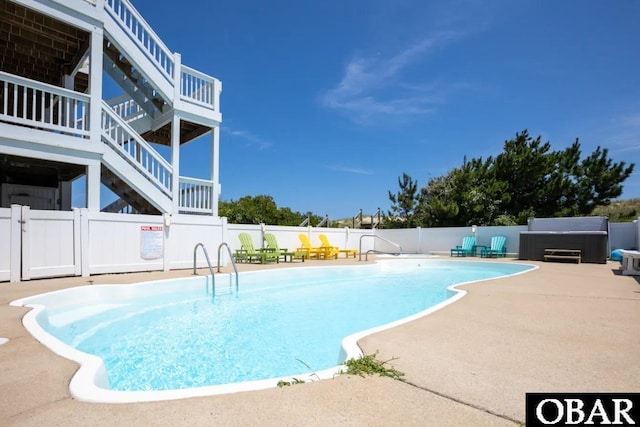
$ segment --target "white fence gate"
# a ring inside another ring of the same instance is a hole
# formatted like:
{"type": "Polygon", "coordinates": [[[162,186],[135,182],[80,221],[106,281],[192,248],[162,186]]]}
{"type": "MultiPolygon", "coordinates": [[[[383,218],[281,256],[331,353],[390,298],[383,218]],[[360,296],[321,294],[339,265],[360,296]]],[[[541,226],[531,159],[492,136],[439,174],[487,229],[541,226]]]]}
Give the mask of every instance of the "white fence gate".
{"type": "Polygon", "coordinates": [[[35,278],[81,275],[81,267],[80,258],[81,254],[80,235],[80,212],[78,208],[71,211],[55,211],[31,210],[29,206],[21,206],[21,218],[19,222],[21,239],[21,280],[27,280],[35,278]]]}
{"type": "Polygon", "coordinates": [[[80,237],[80,211],[76,209],[72,211],[53,211],[31,210],[29,206],[12,205],[11,209],[0,209],[0,233],[3,237],[0,247],[0,280],[18,281],[49,277],[80,275],[81,270],[80,258],[81,254],[80,237]]]}
{"type": "MultiPolygon", "coordinates": [[[[181,215],[174,218],[154,215],[130,215],[96,212],[75,208],[71,211],[33,210],[28,206],[12,205],[12,208],[0,208],[0,281],[16,282],[40,278],[143,271],[158,271],[193,267],[193,251],[196,243],[202,243],[212,252],[222,241],[226,220],[219,218],[189,215],[181,215]]],[[[206,267],[206,261],[201,257],[196,267],[206,267]]]]}

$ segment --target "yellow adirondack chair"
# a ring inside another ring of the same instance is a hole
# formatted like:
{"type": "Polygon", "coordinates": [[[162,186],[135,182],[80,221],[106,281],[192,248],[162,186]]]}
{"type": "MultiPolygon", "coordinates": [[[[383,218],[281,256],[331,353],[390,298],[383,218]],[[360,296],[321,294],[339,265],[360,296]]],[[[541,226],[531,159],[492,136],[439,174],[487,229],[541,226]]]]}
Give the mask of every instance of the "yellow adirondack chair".
{"type": "Polygon", "coordinates": [[[346,258],[352,255],[354,259],[357,255],[358,249],[340,249],[339,247],[331,245],[328,238],[325,234],[319,234],[319,238],[322,243],[322,247],[329,248],[329,258],[338,258],[338,253],[344,253],[346,258]]]}
{"type": "Polygon", "coordinates": [[[320,246],[318,247],[313,247],[307,235],[300,232],[299,236],[302,246],[296,249],[299,251],[304,251],[308,260],[313,258],[318,259],[327,259],[327,249],[320,246]]]}

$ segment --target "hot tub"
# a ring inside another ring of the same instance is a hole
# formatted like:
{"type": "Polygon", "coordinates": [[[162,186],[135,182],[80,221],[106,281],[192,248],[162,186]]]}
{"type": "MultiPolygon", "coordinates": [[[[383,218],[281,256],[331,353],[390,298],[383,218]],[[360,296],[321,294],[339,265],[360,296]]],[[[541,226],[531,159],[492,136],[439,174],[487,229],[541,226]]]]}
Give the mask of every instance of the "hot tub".
{"type": "Polygon", "coordinates": [[[607,260],[607,245],[608,233],[604,231],[520,231],[519,254],[519,259],[526,260],[543,261],[544,257],[545,249],[572,249],[581,251],[581,262],[605,264],[607,260]]]}

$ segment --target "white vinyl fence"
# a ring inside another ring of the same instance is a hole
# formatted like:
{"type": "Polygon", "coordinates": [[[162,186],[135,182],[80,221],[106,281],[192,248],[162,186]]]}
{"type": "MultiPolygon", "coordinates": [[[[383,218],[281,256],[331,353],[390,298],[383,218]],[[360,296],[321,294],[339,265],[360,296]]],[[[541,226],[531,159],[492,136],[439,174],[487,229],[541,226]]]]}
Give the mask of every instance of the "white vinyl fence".
{"type": "MultiPolygon", "coordinates": [[[[298,234],[307,234],[313,246],[320,245],[319,234],[325,234],[333,246],[357,249],[363,255],[372,252],[448,255],[450,249],[460,244],[464,236],[475,235],[478,245],[489,245],[492,236],[501,235],[507,237],[507,255],[517,256],[520,232],[528,230],[526,226],[497,227],[462,227],[377,230],[340,228],[295,227],[264,225],[248,225],[228,224],[225,218],[191,215],[131,215],[97,212],[80,209],[68,211],[33,210],[27,206],[13,205],[11,208],[0,208],[0,281],[16,282],[38,278],[146,271],[156,271],[193,268],[195,246],[201,242],[206,248],[214,268],[219,264],[224,267],[229,261],[229,253],[240,248],[239,233],[245,232],[250,234],[256,247],[263,247],[263,233],[267,232],[275,234],[280,247],[293,250],[301,246],[298,234]]],[[[609,248],[637,249],[640,238],[638,221],[631,223],[610,223],[609,248]]],[[[207,267],[206,260],[199,248],[197,254],[197,268],[207,267]]]]}
{"type": "MultiPolygon", "coordinates": [[[[26,206],[14,205],[10,208],[0,208],[0,280],[14,282],[39,278],[63,276],[89,276],[93,274],[116,273],[193,268],[194,250],[197,243],[202,243],[208,248],[217,248],[222,241],[225,219],[191,215],[180,215],[175,217],[147,215],[130,215],[96,212],[91,212],[86,209],[75,209],[71,211],[32,210],[26,206]]],[[[207,266],[205,258],[200,254],[197,264],[198,268],[207,266]]]]}
{"type": "MultiPolygon", "coordinates": [[[[517,255],[519,244],[519,232],[527,230],[527,226],[504,226],[500,227],[488,226],[477,226],[474,233],[472,227],[458,227],[424,228],[378,230],[377,234],[381,237],[401,245],[403,253],[428,254],[449,254],[451,248],[461,244],[463,237],[475,235],[477,244],[489,246],[493,236],[501,235],[507,238],[506,244],[508,255],[513,256],[517,255]]],[[[376,250],[386,252],[393,252],[396,248],[387,242],[376,240],[376,250]]]]}
{"type": "MultiPolygon", "coordinates": [[[[12,280],[11,274],[12,270],[12,255],[11,248],[17,246],[14,242],[16,236],[12,234],[12,209],[0,209],[0,281],[15,281],[20,279],[18,274],[16,280],[12,280]]],[[[16,256],[19,263],[19,254],[16,256]]]]}
{"type": "Polygon", "coordinates": [[[640,227],[638,226],[638,222],[631,222],[627,223],[609,223],[609,246],[611,250],[618,249],[638,249],[640,241],[640,227]]]}
{"type": "MultiPolygon", "coordinates": [[[[317,235],[325,234],[332,245],[342,248],[351,248],[360,249],[360,238],[364,235],[373,235],[380,231],[375,231],[362,229],[336,228],[299,227],[293,226],[256,225],[250,225],[228,224],[225,234],[225,240],[231,248],[239,249],[240,243],[237,235],[244,232],[250,234],[256,248],[263,247],[264,243],[263,238],[263,232],[275,234],[279,248],[283,249],[294,250],[301,247],[301,243],[299,238],[299,234],[304,234],[308,236],[312,245],[317,246],[322,245],[317,235]]],[[[361,251],[365,253],[370,250],[375,250],[373,239],[363,239],[361,251]]]]}

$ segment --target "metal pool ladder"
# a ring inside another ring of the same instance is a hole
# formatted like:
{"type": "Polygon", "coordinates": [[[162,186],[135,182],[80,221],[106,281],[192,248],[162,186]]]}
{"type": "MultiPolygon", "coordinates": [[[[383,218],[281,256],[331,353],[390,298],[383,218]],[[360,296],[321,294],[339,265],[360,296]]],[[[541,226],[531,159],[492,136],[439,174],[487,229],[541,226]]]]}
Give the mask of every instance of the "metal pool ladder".
{"type": "MultiPolygon", "coordinates": [[[[212,295],[215,296],[215,278],[211,262],[207,252],[206,248],[203,243],[197,243],[194,248],[193,259],[193,274],[196,275],[196,261],[197,251],[198,247],[201,247],[204,253],[211,276],[212,284],[212,295]]],[[[238,272],[230,249],[228,245],[223,242],[218,249],[218,264],[217,271],[220,272],[220,252],[222,247],[226,246],[229,252],[230,258],[235,272],[236,280],[236,294],[238,291],[238,272]]]]}

